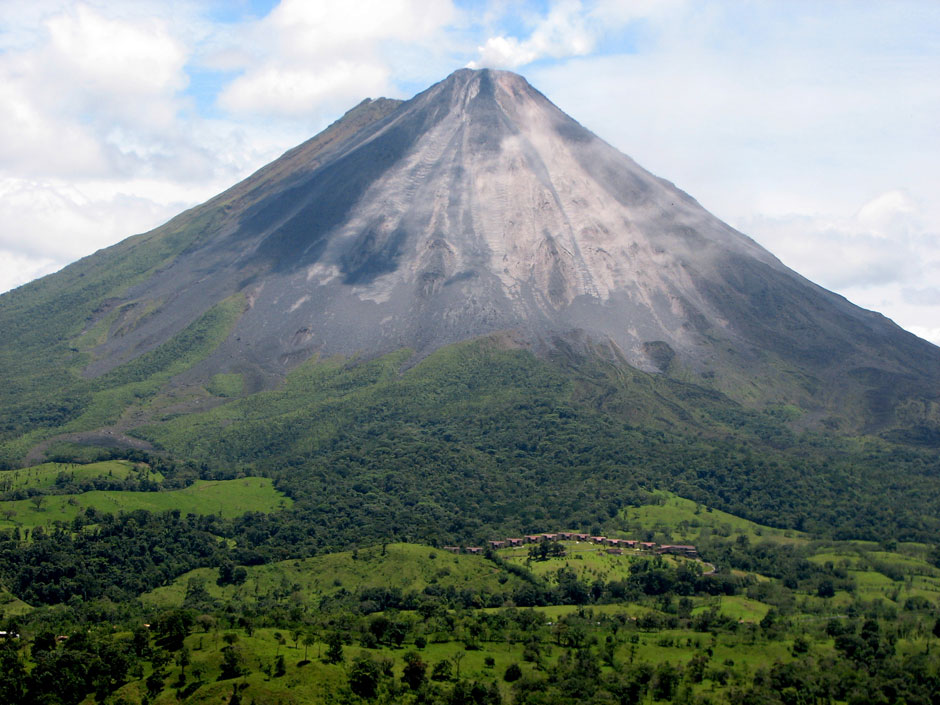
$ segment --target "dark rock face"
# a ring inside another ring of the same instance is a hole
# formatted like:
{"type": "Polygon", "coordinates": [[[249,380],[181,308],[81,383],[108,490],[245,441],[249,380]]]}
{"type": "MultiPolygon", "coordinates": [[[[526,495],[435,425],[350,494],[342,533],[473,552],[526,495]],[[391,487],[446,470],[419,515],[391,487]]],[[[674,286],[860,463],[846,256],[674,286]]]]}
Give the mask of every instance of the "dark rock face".
{"type": "Polygon", "coordinates": [[[891,416],[900,399],[914,395],[929,409],[940,396],[940,349],[796,275],[754,242],[712,216],[686,194],[649,173],[562,113],[522,78],[509,72],[460,70],[407,102],[366,100],[323,133],[206,204],[183,215],[193,243],[170,264],[127,293],[124,300],[144,303],[151,314],[128,332],[104,342],[88,374],[97,375],[169,338],[220,299],[242,292],[248,307],[229,339],[190,376],[249,369],[272,380],[312,354],[374,355],[409,346],[420,356],[449,343],[504,330],[538,350],[561,338],[612,345],[629,364],[651,372],[682,372],[744,401],[790,401],[822,410],[858,403],[882,418],[891,416]]]}

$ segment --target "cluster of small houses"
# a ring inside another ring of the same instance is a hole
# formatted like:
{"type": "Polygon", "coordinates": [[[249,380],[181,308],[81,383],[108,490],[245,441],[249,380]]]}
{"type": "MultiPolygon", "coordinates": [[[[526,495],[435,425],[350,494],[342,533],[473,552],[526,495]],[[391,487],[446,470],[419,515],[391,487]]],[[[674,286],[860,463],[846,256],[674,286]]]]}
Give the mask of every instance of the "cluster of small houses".
{"type": "MultiPolygon", "coordinates": [[[[559,541],[583,541],[599,545],[606,546],[606,553],[614,555],[623,555],[623,548],[643,550],[663,554],[679,555],[694,558],[698,556],[696,547],[691,545],[676,545],[668,544],[660,545],[654,542],[646,542],[597,536],[581,533],[562,532],[529,535],[519,538],[511,538],[488,541],[489,547],[493,550],[515,547],[520,547],[527,544],[534,544],[559,541]]],[[[477,546],[443,546],[442,548],[453,553],[482,554],[485,547],[477,546]]]]}

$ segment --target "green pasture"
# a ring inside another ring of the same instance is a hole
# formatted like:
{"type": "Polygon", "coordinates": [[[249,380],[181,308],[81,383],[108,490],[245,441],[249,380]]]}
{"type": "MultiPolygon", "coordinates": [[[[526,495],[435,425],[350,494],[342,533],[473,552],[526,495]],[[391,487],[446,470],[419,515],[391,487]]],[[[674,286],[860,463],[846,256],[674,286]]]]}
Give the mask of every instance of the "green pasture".
{"type": "Polygon", "coordinates": [[[747,597],[743,595],[724,595],[706,599],[698,606],[693,609],[693,615],[714,608],[721,614],[741,622],[756,623],[763,619],[770,610],[770,605],[747,597]]]}
{"type": "Polygon", "coordinates": [[[163,492],[96,491],[79,494],[53,495],[23,500],[0,502],[0,528],[45,526],[58,521],[67,523],[90,508],[105,513],[131,512],[137,510],[156,512],[178,510],[183,514],[218,514],[229,519],[248,512],[272,512],[291,505],[292,501],[275,490],[269,478],[249,477],[232,480],[215,481],[198,480],[185,489],[163,492]]]}
{"type": "MultiPolygon", "coordinates": [[[[346,683],[350,664],[360,656],[391,663],[392,678],[400,683],[406,653],[414,651],[427,666],[427,676],[436,663],[447,660],[463,679],[497,683],[505,702],[511,701],[512,689],[502,678],[509,664],[518,664],[525,675],[537,675],[538,671],[556,663],[569,649],[558,644],[555,632],[549,625],[539,631],[537,663],[524,660],[525,644],[511,637],[476,642],[476,648],[467,649],[467,639],[456,633],[431,641],[420,650],[410,641],[399,647],[363,648],[353,632],[343,645],[343,662],[334,665],[325,663],[327,629],[313,626],[303,630],[260,628],[251,631],[224,629],[209,621],[184,640],[191,660],[184,675],[178,663],[170,662],[165,683],[185,686],[166,689],[153,703],[168,705],[178,701],[178,690],[188,689],[185,702],[194,704],[227,702],[235,682],[242,684],[242,696],[253,702],[331,702],[346,683]],[[235,680],[219,680],[225,637],[235,637],[234,648],[240,652],[249,673],[235,680]],[[278,656],[283,656],[287,670],[281,677],[271,674],[278,656]]],[[[630,663],[683,665],[696,656],[706,656],[709,668],[745,668],[752,670],[774,662],[784,663],[793,660],[791,640],[768,641],[745,634],[709,634],[674,628],[645,633],[629,627],[614,631],[609,622],[585,622],[576,627],[584,630],[587,639],[610,644],[610,662],[599,663],[602,674],[630,663]]],[[[694,687],[697,693],[721,691],[727,688],[707,679],[694,687]]],[[[127,697],[137,693],[142,684],[139,680],[123,687],[118,693],[127,697]]],[[[827,643],[813,641],[814,648],[827,650],[827,643]]]]}
{"type": "Polygon", "coordinates": [[[800,543],[807,540],[804,534],[798,531],[778,529],[761,525],[738,516],[708,507],[668,492],[656,492],[661,503],[625,508],[621,514],[628,538],[640,540],[651,533],[664,542],[685,543],[694,544],[698,538],[705,534],[731,538],[742,535],[753,542],[770,541],[785,543],[800,543]]]}
{"type": "Polygon", "coordinates": [[[47,489],[55,486],[57,479],[61,476],[72,482],[77,482],[98,477],[112,477],[120,481],[131,476],[138,476],[143,480],[159,482],[164,478],[160,473],[151,471],[145,464],[136,464],[126,460],[110,460],[86,464],[52,462],[24,468],[0,471],[0,492],[22,489],[47,489]]]}
{"type": "MultiPolygon", "coordinates": [[[[580,580],[591,583],[598,578],[606,581],[626,579],[629,575],[629,568],[632,562],[638,560],[650,560],[651,554],[625,548],[623,555],[606,554],[606,547],[586,542],[562,541],[566,551],[566,556],[552,557],[543,560],[529,559],[528,547],[522,547],[498,550],[498,555],[505,560],[527,567],[535,576],[552,579],[559,569],[569,569],[575,573],[580,580]]],[[[670,556],[665,560],[672,561],[670,556]]]]}
{"type": "Polygon", "coordinates": [[[353,593],[369,587],[399,589],[403,593],[422,590],[429,585],[459,590],[468,589],[476,593],[506,592],[521,584],[521,579],[498,569],[493,563],[480,556],[460,554],[456,555],[430,547],[412,544],[398,543],[387,545],[384,550],[379,546],[309,558],[248,567],[246,581],[240,585],[217,586],[218,570],[209,568],[197,569],[177,578],[171,585],[159,588],[142,596],[144,602],[155,606],[166,607],[182,605],[190,579],[203,580],[210,596],[228,601],[235,600],[253,601],[268,597],[299,599],[303,603],[317,605],[322,599],[344,591],[353,593]]]}
{"type": "Polygon", "coordinates": [[[0,584],[0,619],[7,617],[12,617],[26,613],[32,610],[31,606],[19,599],[7,590],[0,584]]]}

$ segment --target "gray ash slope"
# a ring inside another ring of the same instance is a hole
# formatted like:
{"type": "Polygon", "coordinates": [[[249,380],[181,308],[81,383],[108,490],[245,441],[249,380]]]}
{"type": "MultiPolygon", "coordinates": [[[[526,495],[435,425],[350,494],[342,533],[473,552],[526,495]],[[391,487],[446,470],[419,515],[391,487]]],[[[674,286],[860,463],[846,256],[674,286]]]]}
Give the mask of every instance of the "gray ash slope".
{"type": "Polygon", "coordinates": [[[182,215],[192,241],[174,260],[101,310],[103,314],[118,305],[148,312],[102,344],[86,373],[95,376],[165,341],[221,299],[242,291],[247,308],[226,342],[185,378],[194,381],[217,372],[242,371],[272,381],[313,354],[371,356],[408,347],[419,357],[447,344],[497,332],[509,332],[514,341],[542,351],[572,344],[598,349],[644,371],[667,373],[716,388],[743,402],[788,401],[820,412],[848,406],[864,408],[864,425],[889,426],[908,413],[917,424],[936,416],[940,387],[940,349],[793,273],[753,241],[714,217],[685,193],[649,173],[567,116],[519,76],[508,72],[461,70],[406,102],[367,100],[323,133],[211,201],[182,215]]]}

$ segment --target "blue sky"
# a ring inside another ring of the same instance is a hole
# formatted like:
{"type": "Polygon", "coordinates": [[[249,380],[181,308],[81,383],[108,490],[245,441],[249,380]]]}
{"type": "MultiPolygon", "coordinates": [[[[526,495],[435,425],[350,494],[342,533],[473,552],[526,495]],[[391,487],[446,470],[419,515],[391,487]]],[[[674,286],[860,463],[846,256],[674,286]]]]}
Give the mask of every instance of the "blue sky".
{"type": "Polygon", "coordinates": [[[449,0],[317,0],[33,0],[29,3],[0,2],[0,100],[6,111],[0,127],[0,292],[143,230],[220,191],[321,129],[367,95],[407,98],[462,66],[492,66],[517,71],[573,117],[661,177],[671,180],[729,223],[752,236],[797,271],[865,307],[879,310],[918,335],[940,343],[940,56],[940,2],[922,1],[568,0],[529,2],[449,0]]]}

